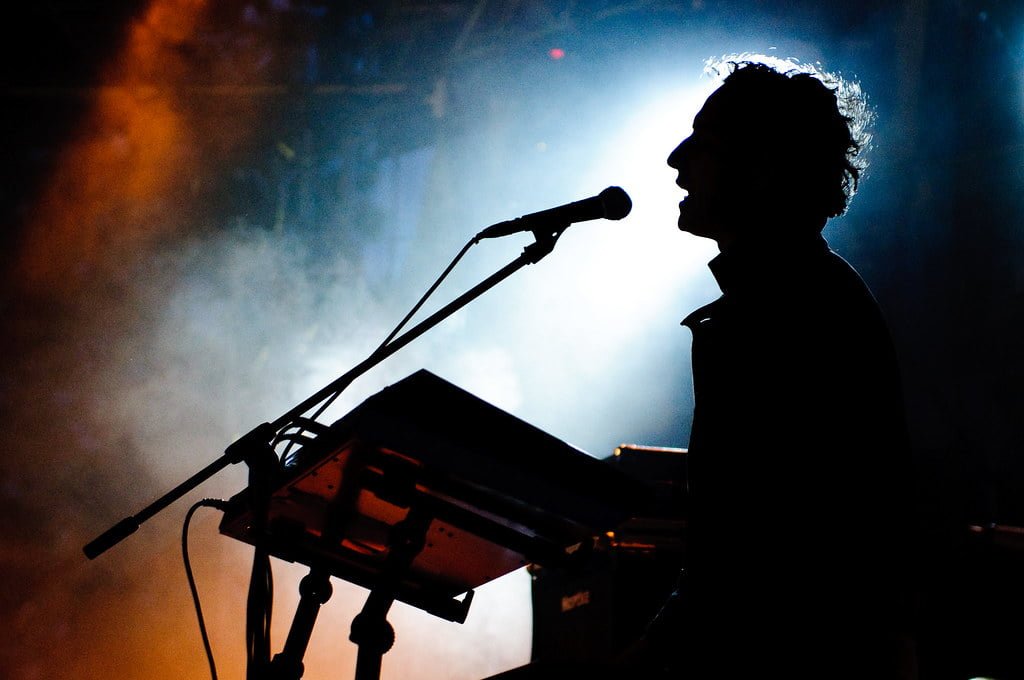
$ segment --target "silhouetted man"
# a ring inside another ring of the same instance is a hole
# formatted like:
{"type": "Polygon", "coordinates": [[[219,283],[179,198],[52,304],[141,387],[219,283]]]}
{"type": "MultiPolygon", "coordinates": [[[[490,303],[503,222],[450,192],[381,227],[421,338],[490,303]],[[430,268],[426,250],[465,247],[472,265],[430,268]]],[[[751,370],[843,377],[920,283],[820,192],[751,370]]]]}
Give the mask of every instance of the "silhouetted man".
{"type": "Polygon", "coordinates": [[[860,120],[845,113],[843,94],[816,73],[782,72],[761,64],[738,63],[694,119],[693,132],[667,158],[687,196],[679,205],[679,229],[717,241],[721,252],[709,265],[723,294],[682,321],[691,330],[695,408],[689,455],[691,512],[686,577],[677,613],[682,629],[657,631],[662,644],[678,645],[675,659],[689,678],[896,678],[906,666],[909,462],[898,367],[886,326],[874,298],[856,272],[830,249],[820,234],[828,219],[843,213],[859,179],[860,120]]]}

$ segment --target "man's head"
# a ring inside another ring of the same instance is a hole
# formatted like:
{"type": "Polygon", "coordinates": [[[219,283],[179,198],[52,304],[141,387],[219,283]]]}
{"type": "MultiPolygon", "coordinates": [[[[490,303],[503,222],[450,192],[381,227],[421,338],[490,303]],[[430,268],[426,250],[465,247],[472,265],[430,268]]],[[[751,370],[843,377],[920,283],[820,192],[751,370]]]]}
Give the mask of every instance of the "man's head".
{"type": "Polygon", "coordinates": [[[668,164],[680,172],[676,183],[689,194],[680,205],[679,229],[718,240],[723,247],[738,240],[784,236],[778,229],[819,232],[828,218],[842,214],[856,189],[864,164],[857,156],[869,139],[865,129],[871,117],[857,88],[804,67],[783,72],[759,62],[729,62],[731,72],[694,119],[694,132],[669,155],[668,164]]]}

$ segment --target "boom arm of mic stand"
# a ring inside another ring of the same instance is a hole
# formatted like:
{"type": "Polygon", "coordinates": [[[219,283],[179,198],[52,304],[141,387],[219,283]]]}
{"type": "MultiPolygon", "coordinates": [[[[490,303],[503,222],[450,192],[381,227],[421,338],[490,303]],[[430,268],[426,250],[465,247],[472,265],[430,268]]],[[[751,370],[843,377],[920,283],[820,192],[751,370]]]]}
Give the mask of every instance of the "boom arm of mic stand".
{"type": "Polygon", "coordinates": [[[558,234],[535,233],[536,241],[525,248],[520,256],[418,324],[373,353],[366,359],[271,423],[263,423],[227,447],[223,455],[136,514],[120,521],[82,548],[87,558],[94,559],[132,534],[146,521],[178,499],[229,465],[244,461],[251,464],[258,455],[265,453],[275,435],[296,418],[334,393],[342,391],[357,378],[523,267],[538,262],[553,250],[558,234]]]}
{"type": "Polygon", "coordinates": [[[229,446],[222,456],[176,487],[135,515],[122,520],[85,546],[82,550],[89,559],[95,558],[135,532],[142,524],[179,498],[229,465],[246,460],[248,453],[269,442],[276,432],[268,423],[263,423],[229,446]]]}
{"type": "Polygon", "coordinates": [[[537,263],[553,250],[556,238],[546,234],[537,234],[537,240],[525,248],[523,252],[518,258],[458,297],[418,324],[376,351],[366,359],[271,423],[275,431],[279,431],[295,418],[319,403],[332,394],[343,390],[356,379],[466,305],[526,265],[537,263]]]}

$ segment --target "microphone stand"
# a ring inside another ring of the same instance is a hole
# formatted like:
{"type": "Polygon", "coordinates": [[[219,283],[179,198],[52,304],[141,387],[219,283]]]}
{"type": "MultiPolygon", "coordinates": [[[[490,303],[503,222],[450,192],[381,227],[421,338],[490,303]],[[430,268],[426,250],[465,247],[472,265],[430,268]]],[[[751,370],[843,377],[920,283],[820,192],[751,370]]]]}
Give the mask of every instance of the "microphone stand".
{"type": "Polygon", "coordinates": [[[250,478],[266,476],[266,471],[277,470],[278,460],[271,444],[276,434],[304,413],[332,394],[342,391],[356,379],[469,303],[525,266],[537,263],[552,251],[559,236],[569,226],[567,222],[559,227],[533,231],[535,242],[525,247],[520,256],[409,330],[378,349],[356,366],[272,422],[261,424],[228,446],[223,455],[137,513],[120,521],[85,546],[83,550],[87,558],[94,559],[134,533],[145,522],[175,501],[229,465],[245,461],[251,472],[250,478]]]}

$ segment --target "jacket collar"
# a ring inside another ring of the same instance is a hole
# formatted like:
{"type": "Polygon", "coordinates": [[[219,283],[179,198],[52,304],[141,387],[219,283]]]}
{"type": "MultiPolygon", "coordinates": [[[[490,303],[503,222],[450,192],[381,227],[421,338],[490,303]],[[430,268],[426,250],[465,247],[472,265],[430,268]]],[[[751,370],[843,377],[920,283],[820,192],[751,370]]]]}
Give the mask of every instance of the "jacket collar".
{"type": "Polygon", "coordinates": [[[724,295],[742,294],[781,282],[786,282],[801,278],[809,266],[820,261],[820,257],[829,252],[828,244],[820,234],[795,238],[745,242],[723,252],[710,261],[708,265],[724,295]]]}
{"type": "Polygon", "coordinates": [[[692,329],[710,318],[715,308],[731,298],[766,293],[774,296],[779,286],[799,282],[808,274],[808,269],[819,263],[824,256],[831,252],[825,239],[819,234],[797,238],[750,242],[735,246],[713,258],[708,265],[723,294],[720,298],[695,310],[684,318],[681,324],[692,329]]]}

